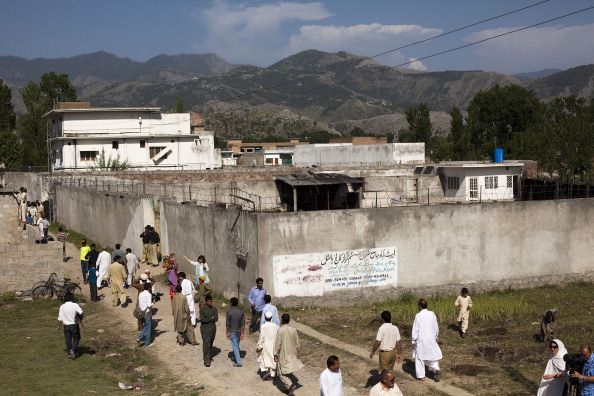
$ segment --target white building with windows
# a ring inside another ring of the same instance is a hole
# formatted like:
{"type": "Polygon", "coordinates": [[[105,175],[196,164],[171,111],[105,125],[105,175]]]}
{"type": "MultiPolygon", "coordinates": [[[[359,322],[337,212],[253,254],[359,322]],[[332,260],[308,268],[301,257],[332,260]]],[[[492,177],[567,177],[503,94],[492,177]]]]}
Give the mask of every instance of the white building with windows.
{"type": "Polygon", "coordinates": [[[47,123],[50,154],[51,171],[68,171],[87,170],[96,166],[100,156],[127,162],[128,169],[151,170],[160,169],[195,170],[221,168],[221,151],[214,148],[214,133],[210,131],[196,131],[191,128],[190,113],[162,113],[160,107],[114,108],[94,108],[84,101],[74,103],[59,103],[57,107],[43,116],[47,123]]]}
{"type": "Polygon", "coordinates": [[[508,201],[514,199],[514,191],[518,191],[520,186],[523,163],[515,162],[464,162],[445,162],[438,165],[438,172],[444,193],[445,201],[465,202],[476,201],[508,201]]]}

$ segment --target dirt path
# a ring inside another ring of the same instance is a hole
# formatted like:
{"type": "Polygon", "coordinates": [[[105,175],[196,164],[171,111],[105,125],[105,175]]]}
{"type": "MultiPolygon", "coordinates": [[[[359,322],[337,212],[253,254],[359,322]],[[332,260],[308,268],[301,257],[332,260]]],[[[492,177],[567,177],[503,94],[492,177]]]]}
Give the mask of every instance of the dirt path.
{"type": "MultiPolygon", "coordinates": [[[[181,383],[205,387],[200,395],[281,395],[281,391],[270,381],[263,382],[257,374],[256,350],[257,335],[247,336],[241,344],[241,349],[247,355],[243,359],[243,367],[235,368],[231,359],[231,346],[225,335],[224,327],[225,323],[224,311],[219,307],[219,321],[217,325],[217,334],[214,344],[218,351],[210,368],[203,367],[202,348],[199,327],[196,328],[196,336],[201,345],[180,347],[176,341],[176,332],[172,331],[173,321],[167,287],[157,282],[157,291],[164,293],[163,299],[156,304],[157,312],[152,318],[157,322],[155,344],[147,351],[157,358],[177,376],[176,380],[181,383]]],[[[101,302],[119,318],[122,328],[129,334],[130,344],[134,346],[137,333],[136,322],[132,315],[137,296],[136,289],[130,289],[129,297],[133,300],[127,308],[113,307],[110,288],[104,288],[98,292],[105,297],[101,302]]],[[[295,391],[295,395],[319,395],[318,374],[309,367],[296,374],[302,386],[295,391]]],[[[74,280],[82,283],[78,252],[74,245],[68,243],[67,256],[72,257],[64,264],[64,272],[74,280]]],[[[80,284],[87,299],[89,292],[88,286],[80,284]]],[[[163,271],[159,268],[151,269],[153,275],[157,275],[163,271]]],[[[142,271],[147,268],[142,266],[142,271]]]]}

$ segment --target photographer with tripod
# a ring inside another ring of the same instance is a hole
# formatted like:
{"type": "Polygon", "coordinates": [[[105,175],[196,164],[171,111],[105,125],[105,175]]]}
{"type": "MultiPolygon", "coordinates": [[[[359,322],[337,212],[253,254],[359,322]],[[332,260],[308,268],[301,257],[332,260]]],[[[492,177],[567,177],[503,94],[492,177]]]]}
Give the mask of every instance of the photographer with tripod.
{"type": "Polygon", "coordinates": [[[574,371],[569,374],[572,379],[578,380],[581,386],[581,396],[594,396],[594,355],[589,344],[586,344],[581,347],[581,354],[585,361],[582,372],[574,371]]]}

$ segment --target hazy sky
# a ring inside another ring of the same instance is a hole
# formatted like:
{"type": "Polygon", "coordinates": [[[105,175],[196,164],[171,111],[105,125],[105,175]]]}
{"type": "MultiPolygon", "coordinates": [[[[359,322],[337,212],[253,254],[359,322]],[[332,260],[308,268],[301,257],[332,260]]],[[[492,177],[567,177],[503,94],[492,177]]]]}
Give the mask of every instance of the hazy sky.
{"type": "MultiPolygon", "coordinates": [[[[69,0],[39,0],[21,1],[3,0],[0,15],[0,55],[13,55],[28,58],[42,57],[49,58],[63,57],[102,50],[137,60],[145,60],[159,54],[197,53],[214,52],[232,63],[248,63],[267,66],[288,55],[311,48],[327,51],[345,51],[368,56],[537,2],[524,0],[332,0],[315,2],[281,1],[182,0],[178,1],[136,0],[109,0],[91,1],[69,0]]],[[[511,73],[552,68],[565,68],[594,62],[594,9],[580,14],[472,47],[409,65],[420,70],[482,69],[511,73]]],[[[594,5],[594,0],[552,0],[537,7],[442,38],[378,58],[381,63],[395,65],[467,43],[594,5]]]]}

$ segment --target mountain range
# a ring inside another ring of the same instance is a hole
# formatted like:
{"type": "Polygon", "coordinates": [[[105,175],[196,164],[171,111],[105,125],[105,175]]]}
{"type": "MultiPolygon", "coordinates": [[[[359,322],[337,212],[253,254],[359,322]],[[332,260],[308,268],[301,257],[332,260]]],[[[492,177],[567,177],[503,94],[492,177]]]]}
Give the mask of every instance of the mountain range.
{"type": "MultiPolygon", "coordinates": [[[[594,94],[594,65],[581,66],[563,71],[547,70],[515,76],[483,71],[455,71],[421,72],[391,68],[364,57],[343,52],[331,53],[314,50],[307,50],[288,57],[268,67],[230,64],[214,54],[192,55],[159,55],[143,63],[101,52],[60,59],[26,59],[7,56],[0,57],[0,78],[13,88],[20,88],[30,80],[37,81],[43,73],[51,71],[68,74],[81,100],[90,101],[93,106],[160,106],[168,110],[180,96],[187,108],[205,113],[208,126],[224,136],[238,136],[272,134],[285,136],[304,130],[319,129],[346,134],[356,126],[369,133],[384,134],[408,127],[403,113],[408,108],[425,101],[430,108],[435,129],[447,130],[450,126],[448,112],[454,105],[464,109],[476,93],[495,85],[519,84],[533,90],[541,99],[548,100],[561,95],[576,95],[589,98],[594,94]]],[[[24,111],[17,89],[13,89],[13,100],[18,111],[24,111]]]]}

